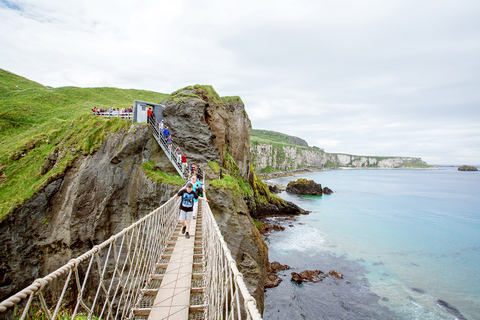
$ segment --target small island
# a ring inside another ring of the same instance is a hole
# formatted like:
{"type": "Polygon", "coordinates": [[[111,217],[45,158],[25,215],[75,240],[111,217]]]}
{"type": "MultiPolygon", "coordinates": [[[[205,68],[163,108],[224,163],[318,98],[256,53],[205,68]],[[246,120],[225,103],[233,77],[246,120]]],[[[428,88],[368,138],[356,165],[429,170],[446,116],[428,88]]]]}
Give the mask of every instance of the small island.
{"type": "Polygon", "coordinates": [[[478,171],[478,169],[474,166],[463,165],[458,168],[458,171],[478,171]]]}

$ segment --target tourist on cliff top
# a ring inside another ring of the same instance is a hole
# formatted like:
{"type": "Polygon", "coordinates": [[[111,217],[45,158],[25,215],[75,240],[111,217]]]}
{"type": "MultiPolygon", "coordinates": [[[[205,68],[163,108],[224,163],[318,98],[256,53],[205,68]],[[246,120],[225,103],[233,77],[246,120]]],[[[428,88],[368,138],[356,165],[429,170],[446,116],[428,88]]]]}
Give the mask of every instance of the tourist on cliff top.
{"type": "Polygon", "coordinates": [[[177,194],[172,197],[172,199],[178,196],[182,197],[180,205],[179,219],[182,225],[182,234],[186,234],[185,235],[188,240],[190,238],[189,234],[190,224],[193,217],[194,200],[198,198],[197,192],[193,191],[193,187],[192,183],[187,183],[185,190],[182,188],[177,194]]]}
{"type": "Polygon", "coordinates": [[[148,108],[147,113],[148,118],[151,119],[149,118],[155,119],[153,117],[153,113],[151,108],[148,108]]]}

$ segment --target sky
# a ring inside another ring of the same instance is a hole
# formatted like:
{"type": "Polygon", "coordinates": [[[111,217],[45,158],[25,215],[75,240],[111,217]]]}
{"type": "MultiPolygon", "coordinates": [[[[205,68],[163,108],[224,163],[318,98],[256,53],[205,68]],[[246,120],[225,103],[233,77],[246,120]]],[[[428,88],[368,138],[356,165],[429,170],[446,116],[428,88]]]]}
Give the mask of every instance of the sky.
{"type": "Polygon", "coordinates": [[[86,0],[0,0],[0,68],[48,86],[109,87],[141,89],[169,93],[189,85],[212,85],[220,96],[241,96],[253,128],[276,131],[302,138],[310,144],[331,152],[373,156],[405,156],[420,157],[429,164],[459,164],[480,165],[480,0],[351,0],[240,1],[86,0]]]}

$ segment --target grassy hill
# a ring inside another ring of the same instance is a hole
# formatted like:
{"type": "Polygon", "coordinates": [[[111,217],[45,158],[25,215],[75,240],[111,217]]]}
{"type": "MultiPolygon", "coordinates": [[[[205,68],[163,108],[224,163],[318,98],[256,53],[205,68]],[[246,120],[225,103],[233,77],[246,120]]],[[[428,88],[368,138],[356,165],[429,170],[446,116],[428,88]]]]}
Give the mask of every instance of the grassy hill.
{"type": "Polygon", "coordinates": [[[122,128],[128,128],[132,121],[119,119],[107,119],[91,115],[91,107],[120,108],[132,106],[134,100],[139,100],[159,103],[171,95],[149,91],[129,89],[105,88],[88,88],[68,87],[50,88],[4,70],[0,68],[0,220],[51,181],[61,176],[77,156],[94,152],[108,135],[122,128]],[[59,156],[56,167],[45,174],[41,174],[46,157],[57,151],[59,156]]]}

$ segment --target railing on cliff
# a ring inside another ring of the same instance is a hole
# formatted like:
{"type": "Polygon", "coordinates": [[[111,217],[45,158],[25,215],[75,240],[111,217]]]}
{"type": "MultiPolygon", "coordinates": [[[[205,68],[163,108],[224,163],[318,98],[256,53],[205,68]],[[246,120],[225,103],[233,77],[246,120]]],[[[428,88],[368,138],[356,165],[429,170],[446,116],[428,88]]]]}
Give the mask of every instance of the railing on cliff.
{"type": "Polygon", "coordinates": [[[166,140],[166,139],[160,131],[158,124],[153,117],[149,117],[148,120],[149,126],[155,139],[162,149],[167,156],[170,161],[182,178],[186,179],[189,175],[189,171],[188,167],[182,167],[181,157],[180,159],[176,153],[179,147],[179,146],[171,140],[170,148],[166,140]]]}
{"type": "Polygon", "coordinates": [[[33,313],[43,310],[46,319],[56,319],[61,315],[67,315],[74,319],[76,315],[88,315],[88,320],[93,316],[103,319],[122,319],[128,317],[137,300],[144,283],[149,281],[149,276],[166,247],[167,241],[173,233],[177,224],[177,212],[180,200],[176,198],[169,201],[137,222],[75,259],[70,260],[67,264],[43,278],[35,280],[31,285],[0,303],[0,313],[6,312],[8,308],[14,307],[17,311],[23,309],[21,319],[25,319],[33,313]]]}
{"type": "Polygon", "coordinates": [[[243,280],[243,276],[239,271],[236,263],[231,254],[212,213],[208,204],[204,203],[202,211],[203,216],[202,233],[203,231],[204,271],[205,319],[244,319],[261,320],[262,318],[257,308],[256,301],[249,292],[243,280]]]}
{"type": "MultiPolygon", "coordinates": [[[[101,319],[134,319],[133,309],[136,309],[144,287],[152,280],[150,276],[167,246],[167,241],[175,231],[178,215],[179,197],[172,199],[140,220],[79,257],[71,260],[65,265],[41,279],[37,279],[28,287],[0,303],[0,314],[13,309],[22,312],[20,319],[22,320],[41,310],[47,319],[74,318],[78,315],[84,315],[91,319],[95,317],[101,319]]],[[[205,319],[244,319],[261,320],[261,316],[257,308],[255,299],[251,296],[224,239],[206,200],[201,206],[203,219],[202,230],[204,236],[202,240],[204,285],[204,311],[205,319]]]]}

